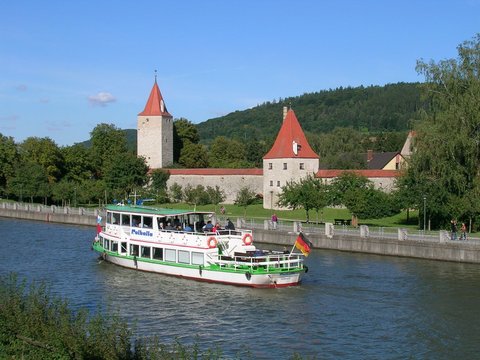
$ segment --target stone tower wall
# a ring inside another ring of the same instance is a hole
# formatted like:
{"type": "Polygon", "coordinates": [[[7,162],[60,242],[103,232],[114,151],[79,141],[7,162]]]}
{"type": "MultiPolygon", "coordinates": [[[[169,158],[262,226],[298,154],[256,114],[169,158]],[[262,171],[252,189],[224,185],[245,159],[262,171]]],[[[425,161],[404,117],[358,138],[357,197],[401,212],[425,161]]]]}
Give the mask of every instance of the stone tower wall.
{"type": "Polygon", "coordinates": [[[166,167],[173,163],[173,118],[169,116],[138,116],[137,123],[137,148],[138,156],[144,156],[148,166],[153,169],[166,167]]]}

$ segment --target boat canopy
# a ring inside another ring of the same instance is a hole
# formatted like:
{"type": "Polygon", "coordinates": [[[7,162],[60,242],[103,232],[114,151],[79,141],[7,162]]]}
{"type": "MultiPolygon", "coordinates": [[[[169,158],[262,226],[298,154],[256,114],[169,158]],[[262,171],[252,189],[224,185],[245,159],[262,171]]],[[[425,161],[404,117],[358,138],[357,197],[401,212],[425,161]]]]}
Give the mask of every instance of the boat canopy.
{"type": "Polygon", "coordinates": [[[143,214],[148,214],[162,216],[176,216],[187,215],[192,214],[214,215],[214,212],[204,211],[200,211],[181,209],[176,209],[158,208],[147,206],[121,205],[107,205],[106,208],[107,211],[143,214]]]}

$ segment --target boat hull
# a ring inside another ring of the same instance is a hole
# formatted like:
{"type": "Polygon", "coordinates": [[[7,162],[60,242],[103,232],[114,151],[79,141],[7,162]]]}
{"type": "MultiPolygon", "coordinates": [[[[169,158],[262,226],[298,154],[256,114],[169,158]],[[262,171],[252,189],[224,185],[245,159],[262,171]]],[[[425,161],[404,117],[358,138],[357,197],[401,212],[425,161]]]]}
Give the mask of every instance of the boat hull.
{"type": "Polygon", "coordinates": [[[248,271],[221,270],[200,266],[196,267],[192,266],[187,267],[176,264],[168,264],[151,262],[129,257],[111,255],[106,253],[101,253],[103,260],[123,267],[141,271],[150,272],[179,277],[200,281],[258,288],[274,288],[294,286],[299,285],[304,271],[277,273],[256,274],[248,271]]]}

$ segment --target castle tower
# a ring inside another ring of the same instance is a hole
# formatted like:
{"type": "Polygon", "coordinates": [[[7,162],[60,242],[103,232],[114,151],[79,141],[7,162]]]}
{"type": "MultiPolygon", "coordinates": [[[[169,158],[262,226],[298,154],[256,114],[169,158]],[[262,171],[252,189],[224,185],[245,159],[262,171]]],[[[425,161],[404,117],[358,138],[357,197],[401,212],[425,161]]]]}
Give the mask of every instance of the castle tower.
{"type": "Polygon", "coordinates": [[[281,127],[273,146],[263,158],[263,208],[270,209],[278,208],[276,204],[282,186],[285,186],[287,181],[296,181],[309,175],[313,175],[319,170],[319,157],[311,148],[299,123],[293,110],[284,108],[284,119],[281,127]]]}
{"type": "Polygon", "coordinates": [[[155,81],[144,109],[143,112],[139,113],[137,119],[137,155],[145,157],[147,165],[152,169],[161,168],[165,167],[173,163],[173,118],[168,112],[166,107],[155,76],[155,81]]]}

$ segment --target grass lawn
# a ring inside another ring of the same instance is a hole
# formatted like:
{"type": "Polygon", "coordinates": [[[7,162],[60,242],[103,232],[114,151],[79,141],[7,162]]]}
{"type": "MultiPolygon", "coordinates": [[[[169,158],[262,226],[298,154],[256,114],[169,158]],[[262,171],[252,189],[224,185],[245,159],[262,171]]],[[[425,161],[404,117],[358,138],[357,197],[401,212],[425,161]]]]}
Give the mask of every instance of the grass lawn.
{"type": "MultiPolygon", "coordinates": [[[[359,219],[360,224],[379,227],[403,227],[407,228],[418,229],[418,211],[410,211],[408,222],[407,219],[407,212],[405,211],[394,216],[380,219],[359,219]]],[[[291,210],[276,210],[264,209],[262,204],[255,204],[247,207],[246,212],[246,218],[253,218],[270,219],[271,215],[275,212],[280,220],[287,220],[306,221],[306,214],[303,209],[291,210]]],[[[334,219],[351,219],[351,214],[347,209],[333,208],[325,208],[322,212],[318,213],[314,210],[309,212],[310,218],[310,222],[334,222],[334,219]]],[[[224,204],[225,215],[235,217],[243,217],[245,213],[245,209],[236,205],[230,204],[224,204]]],[[[193,206],[183,203],[168,203],[166,204],[156,204],[151,206],[169,208],[193,209],[193,206]]],[[[195,210],[212,211],[219,213],[220,206],[208,205],[198,205],[195,210]]]]}

